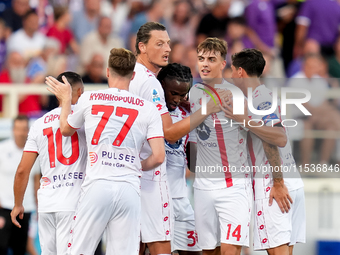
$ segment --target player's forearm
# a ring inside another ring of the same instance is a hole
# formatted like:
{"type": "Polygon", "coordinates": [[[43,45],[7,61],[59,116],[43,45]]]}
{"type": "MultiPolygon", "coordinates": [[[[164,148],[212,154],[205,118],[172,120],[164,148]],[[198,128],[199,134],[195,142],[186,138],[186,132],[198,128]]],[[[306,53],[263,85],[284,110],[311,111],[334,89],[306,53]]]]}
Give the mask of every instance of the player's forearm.
{"type": "Polygon", "coordinates": [[[246,122],[246,126],[250,131],[256,135],[262,140],[272,145],[280,147],[284,147],[286,145],[287,141],[287,137],[285,132],[283,128],[281,127],[261,126],[261,124],[253,122],[246,122]]]}
{"type": "Polygon", "coordinates": [[[281,160],[279,152],[278,147],[274,145],[272,145],[264,141],[262,141],[263,146],[265,154],[267,158],[269,163],[272,167],[273,169],[272,174],[274,183],[272,184],[275,185],[280,185],[282,186],[284,184],[282,171],[281,164],[281,160]]]}
{"type": "Polygon", "coordinates": [[[60,117],[60,130],[62,135],[65,136],[70,136],[74,134],[75,130],[68,125],[67,118],[70,113],[71,115],[71,99],[67,100],[66,100],[61,103],[61,108],[62,106],[60,117]]]}
{"type": "Polygon", "coordinates": [[[20,163],[17,170],[15,177],[14,184],[14,190],[15,206],[21,206],[23,202],[25,191],[28,183],[29,175],[29,171],[20,163]]]}
{"type": "Polygon", "coordinates": [[[156,154],[151,154],[148,158],[142,161],[141,160],[142,170],[145,171],[151,170],[157,167],[163,163],[165,158],[165,151],[163,155],[162,155],[159,153],[155,155],[156,154]]]}

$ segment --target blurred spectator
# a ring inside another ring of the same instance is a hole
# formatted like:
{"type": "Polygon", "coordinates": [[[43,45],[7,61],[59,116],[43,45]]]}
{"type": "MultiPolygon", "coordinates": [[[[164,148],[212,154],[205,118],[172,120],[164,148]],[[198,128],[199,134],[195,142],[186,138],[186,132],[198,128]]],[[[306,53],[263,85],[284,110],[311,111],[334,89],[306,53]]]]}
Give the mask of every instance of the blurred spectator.
{"type": "Polygon", "coordinates": [[[71,25],[71,28],[75,36],[77,43],[81,43],[84,37],[89,33],[94,30],[95,30],[98,25],[99,16],[100,8],[100,1],[96,0],[84,0],[84,9],[73,13],[73,17],[71,25]]]}
{"type": "MultiPolygon", "coordinates": [[[[19,84],[30,83],[26,73],[26,67],[25,69],[26,64],[24,59],[20,53],[16,52],[11,52],[8,56],[6,64],[6,68],[0,73],[0,83],[5,83],[12,84],[21,83],[19,84]]],[[[31,116],[40,114],[41,108],[39,103],[40,96],[36,95],[20,95],[19,98],[19,113],[23,114],[27,114],[31,116]]],[[[2,107],[2,98],[0,98],[0,104],[2,107]]]]}
{"type": "Polygon", "coordinates": [[[126,20],[124,24],[122,24],[122,27],[119,35],[120,37],[124,42],[125,49],[126,48],[128,48],[130,44],[129,37],[130,39],[130,31],[132,26],[133,20],[134,22],[135,17],[138,13],[142,12],[144,8],[143,0],[129,0],[130,4],[130,10],[126,20]]]}
{"type": "Polygon", "coordinates": [[[186,47],[181,43],[177,41],[172,43],[171,44],[171,52],[169,58],[169,62],[172,63],[176,63],[183,64],[185,60],[185,54],[187,50],[187,47],[186,47]]]}
{"type": "Polygon", "coordinates": [[[99,54],[94,54],[91,59],[90,63],[87,66],[85,75],[82,78],[84,84],[89,83],[91,84],[102,83],[106,84],[107,82],[107,77],[106,79],[103,75],[104,70],[106,70],[104,62],[104,58],[99,54]]]}
{"type": "Polygon", "coordinates": [[[226,40],[227,41],[229,46],[233,45],[233,43],[237,41],[242,42],[243,46],[241,50],[245,48],[253,48],[254,45],[246,34],[247,27],[245,19],[241,17],[237,17],[229,20],[227,27],[227,31],[226,40]]]}
{"type": "Polygon", "coordinates": [[[179,0],[174,3],[174,7],[173,14],[170,20],[167,21],[167,30],[172,41],[177,41],[181,43],[185,46],[194,46],[195,41],[194,34],[195,29],[197,24],[197,18],[193,16],[192,8],[188,0],[179,0]]]}
{"type": "Polygon", "coordinates": [[[136,15],[133,21],[132,21],[130,33],[130,37],[129,42],[130,40],[129,49],[130,49],[135,52],[136,35],[140,27],[144,24],[151,21],[155,22],[159,22],[163,24],[164,26],[165,22],[163,18],[164,12],[164,0],[152,0],[147,10],[136,15]]]}
{"type": "Polygon", "coordinates": [[[5,23],[1,18],[0,20],[0,71],[1,71],[6,60],[6,46],[5,29],[5,23]]]}
{"type": "Polygon", "coordinates": [[[340,78],[340,37],[339,35],[334,45],[334,50],[335,54],[330,58],[328,62],[329,68],[329,74],[333,77],[340,78]]]}
{"type": "MultiPolygon", "coordinates": [[[[46,34],[49,28],[53,26],[54,21],[53,5],[53,1],[47,0],[31,0],[30,2],[30,6],[34,9],[35,9],[38,15],[39,19],[39,31],[45,34],[46,34]]],[[[59,5],[54,5],[54,6],[58,6],[59,5]]]]}
{"type": "Polygon", "coordinates": [[[340,17],[340,5],[339,1],[329,0],[308,0],[302,4],[300,11],[296,19],[297,24],[296,33],[296,38],[294,49],[294,57],[301,56],[303,44],[304,40],[310,38],[316,40],[320,44],[322,53],[330,56],[333,52],[333,45],[339,33],[340,17]]]}
{"type": "Polygon", "coordinates": [[[44,46],[46,38],[42,33],[38,32],[39,25],[38,20],[38,16],[34,10],[29,10],[23,17],[23,28],[17,31],[10,36],[7,42],[7,52],[11,52],[15,51],[21,53],[23,57],[27,60],[40,54],[44,46]]]}
{"type": "MultiPolygon", "coordinates": [[[[303,64],[302,71],[299,72],[290,79],[288,84],[290,87],[294,87],[306,89],[311,92],[311,97],[310,102],[303,104],[312,115],[307,117],[307,116],[302,115],[301,111],[296,109],[292,113],[292,118],[302,118],[304,125],[304,134],[307,134],[309,130],[313,130],[315,129],[327,131],[340,131],[340,115],[338,111],[334,106],[330,104],[326,97],[327,90],[329,89],[327,81],[320,76],[323,58],[319,55],[314,54],[310,54],[305,56],[303,64]]],[[[310,162],[314,145],[314,138],[304,137],[300,143],[300,151],[303,165],[312,163],[310,162]]],[[[320,151],[320,164],[329,163],[329,161],[335,145],[335,139],[323,139],[320,151]]]]}
{"type": "Polygon", "coordinates": [[[2,16],[5,22],[6,28],[6,38],[8,38],[11,33],[16,31],[22,28],[23,24],[22,23],[22,18],[30,9],[29,0],[13,0],[12,3],[12,8],[9,8],[4,11],[2,16]]]}
{"type": "Polygon", "coordinates": [[[275,45],[276,25],[275,8],[273,0],[252,0],[246,8],[245,13],[245,17],[247,21],[248,26],[256,33],[256,38],[252,38],[253,33],[248,33],[248,34],[257,48],[269,54],[273,54],[270,51],[274,49],[275,45]]]}
{"type": "Polygon", "coordinates": [[[52,56],[53,56],[57,55],[60,51],[60,42],[53,38],[47,38],[42,52],[41,55],[35,58],[31,59],[27,67],[27,74],[28,78],[33,82],[31,83],[44,83],[46,75],[47,75],[47,67],[48,63],[52,56]]]}
{"type": "Polygon", "coordinates": [[[211,12],[205,15],[201,20],[198,26],[196,33],[197,36],[196,41],[197,45],[203,41],[208,37],[213,37],[224,38],[226,31],[226,27],[229,20],[228,15],[230,4],[230,0],[217,0],[211,12]]]}
{"type": "Polygon", "coordinates": [[[321,51],[319,43],[315,40],[313,39],[309,39],[305,41],[303,49],[303,55],[294,59],[290,64],[287,69],[287,77],[291,77],[300,71],[301,71],[303,62],[303,56],[310,54],[321,54],[321,51]]]}
{"type": "Polygon", "coordinates": [[[197,63],[197,52],[196,48],[192,47],[186,50],[186,52],[183,63],[191,69],[191,72],[194,80],[193,84],[195,84],[200,77],[198,70],[197,63]]]}
{"type": "MultiPolygon", "coordinates": [[[[107,17],[100,17],[99,22],[98,29],[90,33],[83,39],[80,50],[80,62],[81,66],[80,69],[82,70],[90,63],[91,59],[94,54],[100,54],[104,60],[106,66],[109,56],[111,48],[119,48],[124,47],[122,40],[119,38],[112,36],[111,32],[112,30],[112,25],[111,20],[107,17]]],[[[104,70],[102,74],[106,76],[106,70],[104,70]]]]}
{"type": "Polygon", "coordinates": [[[34,185],[40,181],[40,173],[38,165],[35,164],[31,172],[23,203],[25,211],[23,219],[19,219],[22,228],[17,228],[11,221],[10,213],[14,206],[14,196],[13,191],[14,179],[18,165],[20,161],[29,130],[29,122],[26,116],[19,115],[18,117],[14,119],[12,128],[13,138],[0,142],[0,148],[1,152],[0,157],[0,233],[0,254],[9,254],[9,248],[11,248],[14,255],[25,255],[29,224],[31,213],[36,210],[36,193],[34,187],[34,185]]]}
{"type": "Polygon", "coordinates": [[[60,51],[63,55],[69,45],[75,54],[79,54],[79,47],[77,43],[74,38],[72,31],[69,29],[69,25],[72,19],[71,15],[66,7],[55,7],[54,10],[54,18],[55,22],[53,26],[49,29],[46,35],[49,37],[53,37],[57,39],[61,43],[61,47],[60,51]]]}
{"type": "Polygon", "coordinates": [[[117,36],[121,35],[121,30],[123,26],[123,24],[127,21],[130,10],[130,4],[125,0],[103,0],[101,4],[101,15],[111,18],[112,22],[112,33],[117,36]]]}

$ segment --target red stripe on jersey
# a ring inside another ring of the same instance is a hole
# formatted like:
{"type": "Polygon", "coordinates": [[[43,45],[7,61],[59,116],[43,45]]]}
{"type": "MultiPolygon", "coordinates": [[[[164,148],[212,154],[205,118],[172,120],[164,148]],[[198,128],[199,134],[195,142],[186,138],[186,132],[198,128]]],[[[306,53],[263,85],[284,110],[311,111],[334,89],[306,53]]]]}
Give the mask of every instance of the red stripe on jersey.
{"type": "MultiPolygon", "coordinates": [[[[227,186],[228,187],[229,187],[233,186],[232,177],[232,176],[229,170],[229,164],[226,149],[225,145],[224,140],[223,130],[221,125],[220,122],[215,122],[215,127],[217,138],[222,164],[222,165],[227,167],[227,171],[225,173],[225,178],[227,186]]],[[[218,120],[217,116],[216,119],[218,120]]]]}
{"type": "Polygon", "coordinates": [[[164,136],[157,136],[155,137],[151,137],[146,140],[148,140],[156,138],[164,138],[164,136]]]}

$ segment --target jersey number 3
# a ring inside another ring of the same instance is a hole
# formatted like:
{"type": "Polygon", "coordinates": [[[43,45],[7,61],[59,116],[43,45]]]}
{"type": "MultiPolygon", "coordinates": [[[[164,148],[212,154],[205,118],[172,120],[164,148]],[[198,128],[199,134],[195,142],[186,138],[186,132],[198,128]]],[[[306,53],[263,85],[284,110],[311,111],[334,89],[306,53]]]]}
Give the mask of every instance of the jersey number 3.
{"type": "Polygon", "coordinates": [[[56,147],[54,141],[54,136],[52,127],[50,127],[43,130],[43,135],[45,136],[46,135],[48,139],[48,151],[49,153],[50,167],[53,168],[55,167],[56,156],[58,161],[64,165],[70,165],[74,163],[75,163],[79,156],[79,144],[78,135],[76,131],[71,137],[72,151],[72,152],[71,156],[67,158],[63,155],[62,148],[62,135],[59,128],[58,129],[55,135],[56,147]]]}

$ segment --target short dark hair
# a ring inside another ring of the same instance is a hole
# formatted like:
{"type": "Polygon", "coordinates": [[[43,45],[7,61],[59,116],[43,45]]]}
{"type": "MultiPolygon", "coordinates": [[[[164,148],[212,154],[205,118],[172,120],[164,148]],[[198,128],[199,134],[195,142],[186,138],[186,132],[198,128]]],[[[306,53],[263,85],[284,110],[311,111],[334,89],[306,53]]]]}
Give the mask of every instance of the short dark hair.
{"type": "Polygon", "coordinates": [[[189,82],[191,88],[192,83],[192,79],[193,79],[190,68],[186,66],[176,63],[171,63],[161,69],[157,76],[157,79],[161,82],[165,80],[165,79],[176,80],[180,82],[189,82]]]}
{"type": "Polygon", "coordinates": [[[197,53],[203,51],[203,53],[208,52],[212,52],[216,54],[218,52],[220,53],[222,58],[225,59],[227,54],[227,48],[228,50],[227,43],[227,42],[218,38],[214,37],[212,38],[208,38],[206,39],[198,45],[197,49],[197,53]]]}
{"type": "Polygon", "coordinates": [[[62,79],[63,76],[65,76],[67,80],[70,84],[72,86],[73,86],[80,83],[80,84],[84,84],[83,83],[82,79],[80,75],[74,72],[68,71],[66,72],[60,73],[56,79],[60,82],[64,83],[64,81],[62,79]]]}
{"type": "Polygon", "coordinates": [[[261,76],[265,66],[266,62],[261,51],[260,51],[256,49],[245,49],[241,51],[232,55],[232,65],[236,68],[243,68],[249,76],[255,76],[259,77],[261,76]]]}
{"type": "Polygon", "coordinates": [[[145,44],[147,44],[151,36],[150,32],[155,30],[160,31],[166,31],[166,27],[163,25],[157,22],[148,22],[146,23],[140,27],[137,33],[136,44],[135,43],[136,53],[139,54],[141,53],[139,49],[139,43],[141,42],[145,44]]]}
{"type": "Polygon", "coordinates": [[[134,67],[136,63],[136,56],[130,51],[123,48],[114,48],[112,49],[111,49],[109,58],[108,62],[108,66],[110,70],[110,72],[112,71],[120,76],[125,77],[130,77],[133,73],[134,67]]]}
{"type": "Polygon", "coordinates": [[[38,15],[36,11],[33,9],[28,10],[23,16],[22,19],[23,21],[27,19],[30,15],[38,15]]]}
{"type": "Polygon", "coordinates": [[[68,12],[68,8],[63,6],[58,6],[54,7],[54,20],[56,21],[61,17],[68,12]]]}
{"type": "Polygon", "coordinates": [[[27,115],[21,114],[18,115],[18,116],[13,119],[13,126],[14,128],[14,123],[17,121],[26,121],[28,125],[29,121],[29,119],[27,115]]]}

